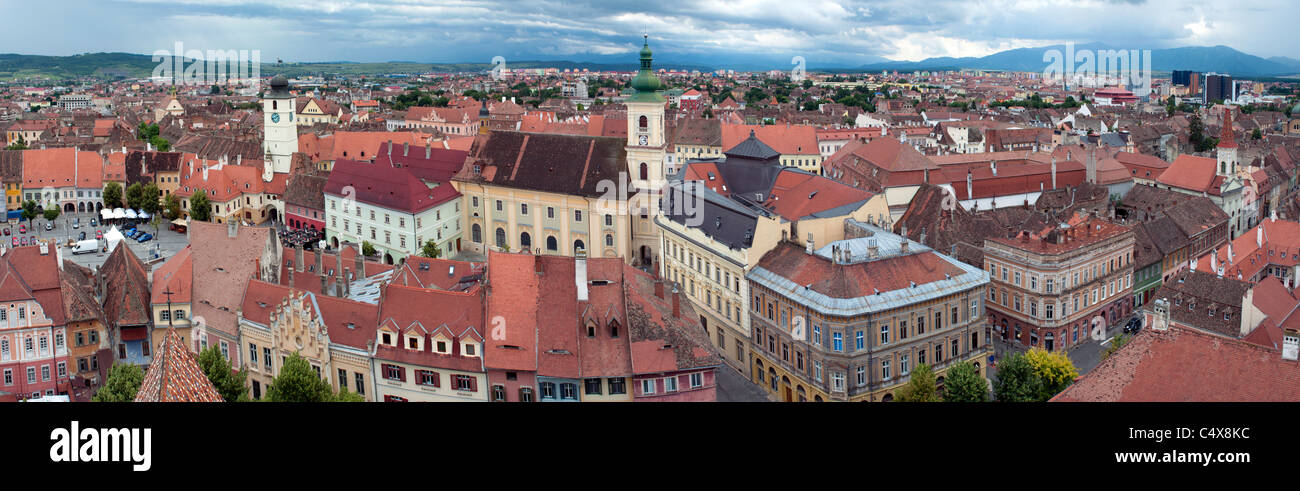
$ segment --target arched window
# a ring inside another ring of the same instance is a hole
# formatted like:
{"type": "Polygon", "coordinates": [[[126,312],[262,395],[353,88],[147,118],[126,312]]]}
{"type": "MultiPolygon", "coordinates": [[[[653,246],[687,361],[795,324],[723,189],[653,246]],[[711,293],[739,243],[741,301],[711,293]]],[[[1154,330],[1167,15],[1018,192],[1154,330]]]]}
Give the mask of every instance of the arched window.
{"type": "Polygon", "coordinates": [[[553,236],[549,236],[546,240],[546,247],[548,251],[558,251],[558,246],[556,238],[553,236]]]}
{"type": "Polygon", "coordinates": [[[531,238],[529,233],[523,232],[520,237],[520,243],[521,251],[526,251],[531,249],[531,238]]]}
{"type": "Polygon", "coordinates": [[[648,119],[645,115],[639,117],[639,127],[644,130],[644,129],[648,128],[648,119]]]}
{"type": "Polygon", "coordinates": [[[273,110],[277,110],[278,109],[277,105],[277,101],[272,100],[272,108],[273,110]]]}
{"type": "Polygon", "coordinates": [[[497,228],[495,235],[496,241],[496,245],[498,248],[502,248],[506,246],[506,234],[503,228],[497,228]]]}
{"type": "Polygon", "coordinates": [[[643,162],[640,165],[640,180],[648,180],[648,165],[643,162]]]}
{"type": "Polygon", "coordinates": [[[577,251],[585,251],[585,245],[583,241],[581,240],[575,240],[575,241],[573,246],[575,254],[577,251]]]}
{"type": "Polygon", "coordinates": [[[619,327],[617,322],[611,322],[610,327],[609,325],[610,331],[610,336],[615,338],[619,336],[619,327]]]}
{"type": "Polygon", "coordinates": [[[609,247],[613,247],[614,245],[614,240],[612,235],[608,233],[605,237],[606,246],[609,247]]]}
{"type": "Polygon", "coordinates": [[[479,224],[472,224],[472,238],[473,242],[478,243],[482,243],[481,228],[479,224]]]}

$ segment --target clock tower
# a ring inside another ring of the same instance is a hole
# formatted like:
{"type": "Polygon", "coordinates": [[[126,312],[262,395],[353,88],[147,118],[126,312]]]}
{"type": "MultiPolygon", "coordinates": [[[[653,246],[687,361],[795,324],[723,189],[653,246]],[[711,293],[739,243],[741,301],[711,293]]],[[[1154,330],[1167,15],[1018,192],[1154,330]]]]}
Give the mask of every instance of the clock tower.
{"type": "Polygon", "coordinates": [[[269,181],[274,173],[289,173],[292,154],[298,150],[297,123],[293,120],[295,112],[295,100],[290,93],[287,78],[283,75],[278,75],[270,81],[270,91],[263,96],[264,132],[264,157],[266,162],[263,174],[263,179],[269,181]]]}
{"type": "Polygon", "coordinates": [[[652,73],[652,52],[648,45],[648,34],[640,53],[640,70],[631,83],[635,93],[626,100],[628,129],[626,147],[627,165],[631,185],[642,198],[628,204],[628,212],[631,216],[633,229],[633,263],[640,265],[650,264],[656,266],[659,246],[658,230],[654,225],[654,220],[659,211],[659,190],[664,187],[664,163],[666,152],[665,129],[665,113],[666,99],[660,92],[665,89],[665,84],[652,73]]]}

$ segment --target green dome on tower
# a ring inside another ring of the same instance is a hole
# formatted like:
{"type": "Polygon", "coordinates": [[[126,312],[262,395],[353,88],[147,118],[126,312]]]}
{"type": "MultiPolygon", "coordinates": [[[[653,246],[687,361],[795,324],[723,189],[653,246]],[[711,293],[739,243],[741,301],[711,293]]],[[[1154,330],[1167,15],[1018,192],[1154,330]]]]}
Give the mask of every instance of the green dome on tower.
{"type": "Polygon", "coordinates": [[[632,82],[632,87],[637,92],[629,100],[629,102],[665,102],[664,97],[656,92],[666,89],[665,84],[653,74],[652,65],[652,52],[648,45],[648,35],[646,35],[643,47],[640,51],[640,70],[632,82]]]}

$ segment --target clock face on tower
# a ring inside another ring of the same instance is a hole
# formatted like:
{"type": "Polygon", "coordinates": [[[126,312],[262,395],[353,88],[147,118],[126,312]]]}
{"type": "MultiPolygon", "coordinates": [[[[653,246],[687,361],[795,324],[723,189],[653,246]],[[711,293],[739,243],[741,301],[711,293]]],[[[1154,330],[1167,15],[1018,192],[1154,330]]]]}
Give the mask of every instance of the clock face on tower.
{"type": "Polygon", "coordinates": [[[274,113],[271,115],[271,119],[273,123],[277,123],[280,121],[280,117],[278,113],[274,113]]]}
{"type": "Polygon", "coordinates": [[[639,138],[639,144],[642,146],[646,146],[648,142],[648,137],[645,135],[641,135],[639,138]]]}

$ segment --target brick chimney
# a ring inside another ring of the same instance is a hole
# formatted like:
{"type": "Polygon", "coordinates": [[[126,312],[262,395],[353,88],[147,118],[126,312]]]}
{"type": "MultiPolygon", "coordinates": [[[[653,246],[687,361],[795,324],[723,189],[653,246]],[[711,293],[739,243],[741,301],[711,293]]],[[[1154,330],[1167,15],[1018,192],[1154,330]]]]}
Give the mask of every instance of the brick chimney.
{"type": "Polygon", "coordinates": [[[673,316],[676,318],[680,318],[680,294],[678,289],[675,284],[672,290],[672,302],[673,316]]]}
{"type": "Polygon", "coordinates": [[[361,278],[365,277],[364,262],[364,258],[361,251],[362,251],[360,243],[357,246],[356,255],[354,258],[354,269],[356,272],[357,278],[361,278]]]}
{"type": "Polygon", "coordinates": [[[664,297],[664,287],[662,279],[656,279],[654,283],[654,292],[655,296],[661,299],[665,298],[664,297]]]}

